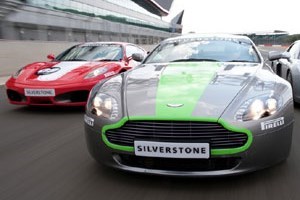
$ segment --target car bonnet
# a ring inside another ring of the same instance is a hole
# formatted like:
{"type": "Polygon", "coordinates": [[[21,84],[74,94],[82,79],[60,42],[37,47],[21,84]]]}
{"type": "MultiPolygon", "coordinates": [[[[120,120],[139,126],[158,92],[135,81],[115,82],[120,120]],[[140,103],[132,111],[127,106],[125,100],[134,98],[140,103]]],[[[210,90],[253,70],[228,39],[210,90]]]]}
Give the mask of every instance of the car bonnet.
{"type": "Polygon", "coordinates": [[[35,63],[26,68],[26,69],[16,80],[17,83],[26,84],[43,85],[43,84],[47,85],[51,84],[52,85],[56,85],[72,83],[77,82],[82,79],[88,72],[92,70],[105,65],[105,63],[82,61],[76,61],[70,62],[65,61],[61,62],[53,62],[35,63]]]}
{"type": "Polygon", "coordinates": [[[127,77],[125,94],[128,114],[129,117],[153,117],[159,119],[185,119],[193,117],[202,117],[219,118],[228,106],[241,90],[251,82],[253,76],[260,65],[259,63],[233,63],[205,62],[183,62],[179,63],[159,64],[146,64],[130,72],[127,77]]]}

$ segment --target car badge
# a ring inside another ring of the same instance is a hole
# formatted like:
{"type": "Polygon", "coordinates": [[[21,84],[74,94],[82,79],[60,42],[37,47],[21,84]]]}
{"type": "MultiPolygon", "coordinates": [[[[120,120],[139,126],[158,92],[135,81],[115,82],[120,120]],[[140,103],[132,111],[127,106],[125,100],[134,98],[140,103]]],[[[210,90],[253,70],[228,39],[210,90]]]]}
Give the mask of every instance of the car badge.
{"type": "Polygon", "coordinates": [[[53,73],[54,73],[60,70],[60,67],[51,67],[53,68],[48,68],[42,69],[37,72],[37,75],[47,75],[53,73]]]}
{"type": "Polygon", "coordinates": [[[185,104],[167,104],[168,107],[175,108],[181,107],[185,104]]]}

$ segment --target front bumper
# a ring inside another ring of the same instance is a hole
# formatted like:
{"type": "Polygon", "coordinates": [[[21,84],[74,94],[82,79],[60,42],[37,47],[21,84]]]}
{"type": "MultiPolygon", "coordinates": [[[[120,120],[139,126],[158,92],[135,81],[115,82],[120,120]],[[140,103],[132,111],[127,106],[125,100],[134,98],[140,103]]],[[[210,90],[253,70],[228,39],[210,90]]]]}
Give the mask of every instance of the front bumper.
{"type": "Polygon", "coordinates": [[[88,149],[93,158],[99,162],[111,167],[127,171],[149,174],[169,175],[178,176],[199,176],[203,177],[240,174],[265,168],[276,164],[284,160],[288,157],[290,150],[292,138],[293,125],[293,121],[291,121],[285,125],[273,130],[271,133],[263,134],[259,134],[253,133],[253,140],[251,146],[246,150],[239,153],[224,155],[213,155],[208,159],[193,160],[189,159],[169,159],[145,158],[139,157],[134,155],[134,152],[128,152],[115,149],[108,147],[103,140],[100,131],[86,124],[85,125],[85,133],[88,149]],[[179,166],[178,168],[161,164],[158,163],[162,161],[172,163],[179,166]],[[184,164],[181,166],[192,164],[192,168],[180,168],[180,163],[184,164]],[[198,164],[200,168],[196,168],[198,164]]]}
{"type": "Polygon", "coordinates": [[[88,98],[89,93],[92,88],[98,81],[79,83],[59,85],[47,85],[39,86],[31,84],[31,85],[16,83],[13,79],[9,79],[6,84],[6,88],[7,94],[8,99],[11,104],[22,105],[48,106],[85,106],[88,98]],[[55,96],[25,96],[24,92],[25,88],[36,89],[55,89],[55,96]]]}

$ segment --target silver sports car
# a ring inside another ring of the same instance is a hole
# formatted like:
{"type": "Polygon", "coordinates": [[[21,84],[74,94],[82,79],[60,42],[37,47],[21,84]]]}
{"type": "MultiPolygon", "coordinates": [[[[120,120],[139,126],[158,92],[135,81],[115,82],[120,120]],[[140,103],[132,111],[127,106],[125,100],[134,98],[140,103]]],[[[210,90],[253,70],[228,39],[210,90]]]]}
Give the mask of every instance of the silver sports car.
{"type": "Polygon", "coordinates": [[[272,61],[272,67],[275,73],[281,77],[285,79],[291,83],[293,90],[294,101],[297,103],[300,103],[300,40],[299,40],[297,41],[296,41],[287,48],[283,53],[279,52],[270,52],[269,55],[269,60],[272,61]]]}
{"type": "Polygon", "coordinates": [[[184,176],[213,176],[239,174],[265,168],[286,160],[290,151],[294,118],[293,111],[293,99],[291,85],[285,80],[276,75],[269,66],[265,64],[261,55],[250,39],[244,36],[226,35],[201,35],[194,34],[167,39],[162,42],[146,57],[141,65],[134,69],[101,82],[92,89],[87,105],[84,119],[87,144],[90,154],[99,162],[118,169],[134,172],[153,174],[184,176]]]}

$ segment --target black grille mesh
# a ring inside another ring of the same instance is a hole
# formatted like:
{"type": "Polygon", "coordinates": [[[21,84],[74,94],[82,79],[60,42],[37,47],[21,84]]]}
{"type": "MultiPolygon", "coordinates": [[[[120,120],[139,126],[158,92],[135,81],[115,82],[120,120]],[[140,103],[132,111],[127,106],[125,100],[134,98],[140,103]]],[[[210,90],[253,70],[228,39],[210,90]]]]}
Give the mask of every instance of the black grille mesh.
{"type": "Polygon", "coordinates": [[[134,146],[134,140],[144,140],[166,142],[209,142],[212,149],[217,149],[236,148],[241,147],[246,144],[248,138],[247,134],[243,133],[236,132],[230,131],[226,129],[221,125],[217,123],[211,122],[180,121],[127,121],[122,127],[115,129],[107,130],[105,133],[110,143],[126,146],[134,146]]]}

